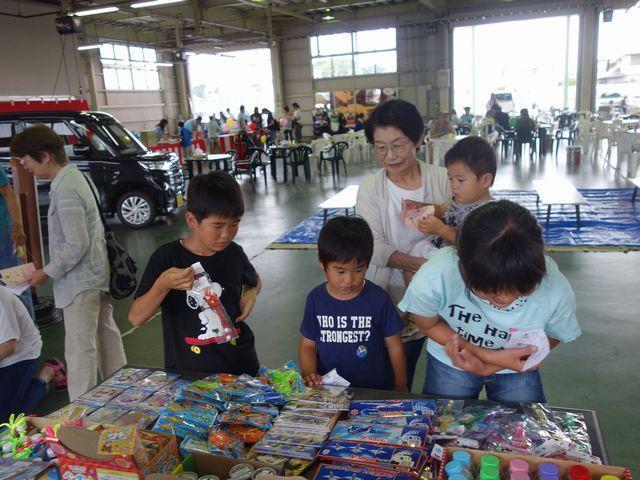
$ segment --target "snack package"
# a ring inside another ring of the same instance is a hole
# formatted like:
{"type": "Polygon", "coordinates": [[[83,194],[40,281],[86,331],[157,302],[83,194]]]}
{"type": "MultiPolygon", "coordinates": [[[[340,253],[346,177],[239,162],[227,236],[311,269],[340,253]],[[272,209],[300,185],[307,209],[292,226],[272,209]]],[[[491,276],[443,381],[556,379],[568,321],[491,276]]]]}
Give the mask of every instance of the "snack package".
{"type": "Polygon", "coordinates": [[[103,384],[114,385],[129,387],[138,383],[152,372],[148,369],[123,367],[108,378],[103,384]]]}
{"type": "Polygon", "coordinates": [[[126,387],[117,386],[115,385],[103,384],[95,387],[91,390],[85,393],[78,398],[83,403],[99,406],[104,406],[111,400],[125,391],[126,387]]]}
{"type": "Polygon", "coordinates": [[[201,329],[202,333],[197,336],[184,338],[187,344],[200,346],[215,343],[222,344],[236,339],[240,336],[235,326],[226,311],[219,298],[223,290],[219,283],[212,282],[199,261],[191,265],[194,270],[195,279],[192,289],[187,292],[187,305],[194,310],[199,310],[198,315],[203,326],[201,329]]]}
{"type": "Polygon", "coordinates": [[[120,394],[109,401],[109,405],[118,406],[129,409],[136,407],[153,393],[153,391],[133,387],[126,390],[120,394]]]}
{"type": "Polygon", "coordinates": [[[341,440],[382,444],[390,445],[407,446],[415,448],[425,448],[427,443],[427,431],[423,429],[419,429],[410,427],[396,427],[372,424],[340,421],[336,424],[330,436],[331,440],[341,440]]]}
{"type": "Polygon", "coordinates": [[[112,427],[104,429],[100,433],[98,441],[98,454],[109,455],[117,454],[124,455],[132,455],[136,447],[137,428],[134,426],[126,426],[122,427],[112,427]]]}
{"type": "Polygon", "coordinates": [[[434,205],[427,204],[411,200],[403,199],[402,202],[401,218],[406,226],[417,228],[419,220],[424,219],[435,214],[435,209],[434,205]]]}
{"type": "Polygon", "coordinates": [[[427,456],[423,450],[406,447],[394,447],[352,442],[330,441],[319,451],[319,458],[330,461],[369,465],[378,468],[383,468],[404,471],[408,473],[420,473],[424,467],[427,461],[427,456]]]}
{"type": "Polygon", "coordinates": [[[265,435],[265,430],[250,426],[246,425],[225,425],[220,427],[220,429],[240,439],[245,443],[250,444],[254,444],[261,440],[265,435]]]}
{"type": "Polygon", "coordinates": [[[239,459],[245,458],[245,451],[243,442],[229,433],[219,430],[212,430],[208,437],[208,442],[210,453],[217,454],[239,459]]]}

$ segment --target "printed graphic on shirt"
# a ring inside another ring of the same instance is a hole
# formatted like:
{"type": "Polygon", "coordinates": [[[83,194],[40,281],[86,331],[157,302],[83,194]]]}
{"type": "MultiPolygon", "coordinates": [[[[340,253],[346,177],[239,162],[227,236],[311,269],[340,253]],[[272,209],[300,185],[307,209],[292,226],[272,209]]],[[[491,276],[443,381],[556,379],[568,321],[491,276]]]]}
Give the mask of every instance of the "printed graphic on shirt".
{"type": "Polygon", "coordinates": [[[445,320],[457,333],[470,343],[484,348],[493,349],[502,349],[510,336],[510,332],[505,330],[500,329],[489,324],[480,313],[475,313],[465,306],[456,304],[449,304],[446,310],[448,313],[445,320]]]}
{"type": "Polygon", "coordinates": [[[368,315],[362,316],[320,315],[316,315],[319,327],[319,342],[323,343],[346,344],[357,344],[356,352],[356,356],[361,359],[366,357],[368,353],[368,349],[364,344],[368,342],[371,336],[372,321],[372,317],[368,315]]]}

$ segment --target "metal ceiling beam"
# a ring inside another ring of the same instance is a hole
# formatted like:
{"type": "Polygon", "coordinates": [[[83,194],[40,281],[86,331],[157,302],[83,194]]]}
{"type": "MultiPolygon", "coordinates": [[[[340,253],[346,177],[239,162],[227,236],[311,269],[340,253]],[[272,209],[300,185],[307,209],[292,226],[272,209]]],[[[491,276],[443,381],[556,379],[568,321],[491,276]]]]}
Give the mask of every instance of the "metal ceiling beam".
{"type": "Polygon", "coordinates": [[[445,8],[445,2],[442,0],[419,0],[419,4],[420,3],[429,9],[435,11],[439,11],[445,8]]]}
{"type": "Polygon", "coordinates": [[[255,8],[267,9],[271,6],[272,11],[284,15],[300,19],[306,22],[313,23],[314,21],[313,19],[283,7],[276,7],[270,4],[264,3],[257,3],[253,1],[249,0],[240,0],[240,4],[249,5],[255,8]]]}

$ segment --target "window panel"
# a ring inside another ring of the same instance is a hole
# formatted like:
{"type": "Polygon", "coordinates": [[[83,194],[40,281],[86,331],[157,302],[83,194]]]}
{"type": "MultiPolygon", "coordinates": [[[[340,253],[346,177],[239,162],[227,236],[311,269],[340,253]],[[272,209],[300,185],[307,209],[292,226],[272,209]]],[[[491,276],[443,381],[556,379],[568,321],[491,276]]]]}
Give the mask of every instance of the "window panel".
{"type": "Polygon", "coordinates": [[[363,31],[356,32],[354,35],[355,39],[355,51],[362,52],[380,50],[388,50],[396,48],[396,31],[393,27],[388,29],[383,29],[363,31]]]}
{"type": "Polygon", "coordinates": [[[145,74],[146,75],[147,87],[150,90],[160,90],[159,75],[158,71],[146,71],[145,74]]]}
{"type": "Polygon", "coordinates": [[[118,79],[116,70],[111,68],[104,68],[103,73],[104,81],[106,90],[115,90],[119,89],[118,79]]]}
{"type": "Polygon", "coordinates": [[[318,41],[317,37],[310,37],[310,42],[311,56],[314,57],[318,56],[318,41]]]}
{"type": "Polygon", "coordinates": [[[118,81],[119,85],[119,89],[124,90],[129,90],[133,89],[133,85],[132,81],[131,70],[127,69],[118,69],[117,72],[118,81]]]}
{"type": "Polygon", "coordinates": [[[133,88],[137,90],[148,90],[146,76],[146,71],[141,69],[132,69],[133,84],[133,88]]]}
{"type": "Polygon", "coordinates": [[[329,55],[348,53],[352,52],[351,34],[347,33],[342,34],[336,34],[319,36],[318,39],[319,54],[324,56],[329,55]]]}
{"type": "Polygon", "coordinates": [[[336,77],[345,76],[349,76],[353,75],[352,55],[345,55],[339,56],[332,57],[333,69],[333,76],[336,77]]]}
{"type": "Polygon", "coordinates": [[[125,45],[114,45],[114,55],[116,59],[121,60],[127,61],[129,60],[129,56],[128,47],[125,45]]]}
{"type": "Polygon", "coordinates": [[[329,78],[333,75],[332,71],[332,67],[331,58],[316,58],[312,59],[313,71],[313,77],[316,79],[329,78]]]}
{"type": "Polygon", "coordinates": [[[114,52],[113,45],[111,44],[102,44],[100,47],[100,54],[101,58],[106,58],[113,59],[114,57],[114,52]]]}
{"type": "Polygon", "coordinates": [[[137,47],[131,46],[129,49],[130,59],[134,61],[144,61],[143,49],[141,47],[137,47]]]}
{"type": "Polygon", "coordinates": [[[156,53],[155,49],[145,48],[143,50],[144,60],[147,62],[155,63],[157,59],[156,53]]]}

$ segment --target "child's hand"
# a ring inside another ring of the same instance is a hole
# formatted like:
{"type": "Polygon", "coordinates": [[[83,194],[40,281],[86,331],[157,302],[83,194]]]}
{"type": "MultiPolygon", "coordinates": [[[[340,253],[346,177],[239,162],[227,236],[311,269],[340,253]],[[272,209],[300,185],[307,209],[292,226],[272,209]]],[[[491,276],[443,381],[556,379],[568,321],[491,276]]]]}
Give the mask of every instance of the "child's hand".
{"type": "Polygon", "coordinates": [[[408,287],[411,281],[415,274],[416,273],[412,271],[402,270],[403,277],[405,285],[406,286],[408,287]]]}
{"type": "Polygon", "coordinates": [[[241,315],[236,318],[235,322],[240,322],[245,321],[252,311],[254,307],[256,302],[256,298],[257,294],[253,288],[250,292],[245,292],[241,297],[239,303],[241,315]]]}
{"type": "Polygon", "coordinates": [[[304,382],[307,387],[312,387],[321,386],[323,383],[322,378],[319,374],[315,373],[313,373],[304,376],[304,382]]]}
{"type": "Polygon", "coordinates": [[[536,351],[536,347],[530,346],[526,347],[513,349],[492,350],[485,354],[485,359],[491,363],[520,373],[528,357],[536,351]]]}
{"type": "Polygon", "coordinates": [[[418,220],[418,230],[425,235],[432,234],[440,236],[443,228],[445,225],[440,219],[433,215],[430,215],[425,218],[418,220]]]}
{"type": "Polygon", "coordinates": [[[166,290],[190,290],[193,286],[195,277],[194,276],[194,271],[192,267],[190,267],[183,269],[173,267],[163,272],[158,279],[161,287],[166,290]]]}
{"type": "Polygon", "coordinates": [[[487,365],[478,357],[472,353],[469,349],[462,346],[460,338],[458,334],[453,334],[451,338],[444,347],[447,354],[451,359],[454,366],[476,375],[485,376],[490,374],[487,365]]]}

